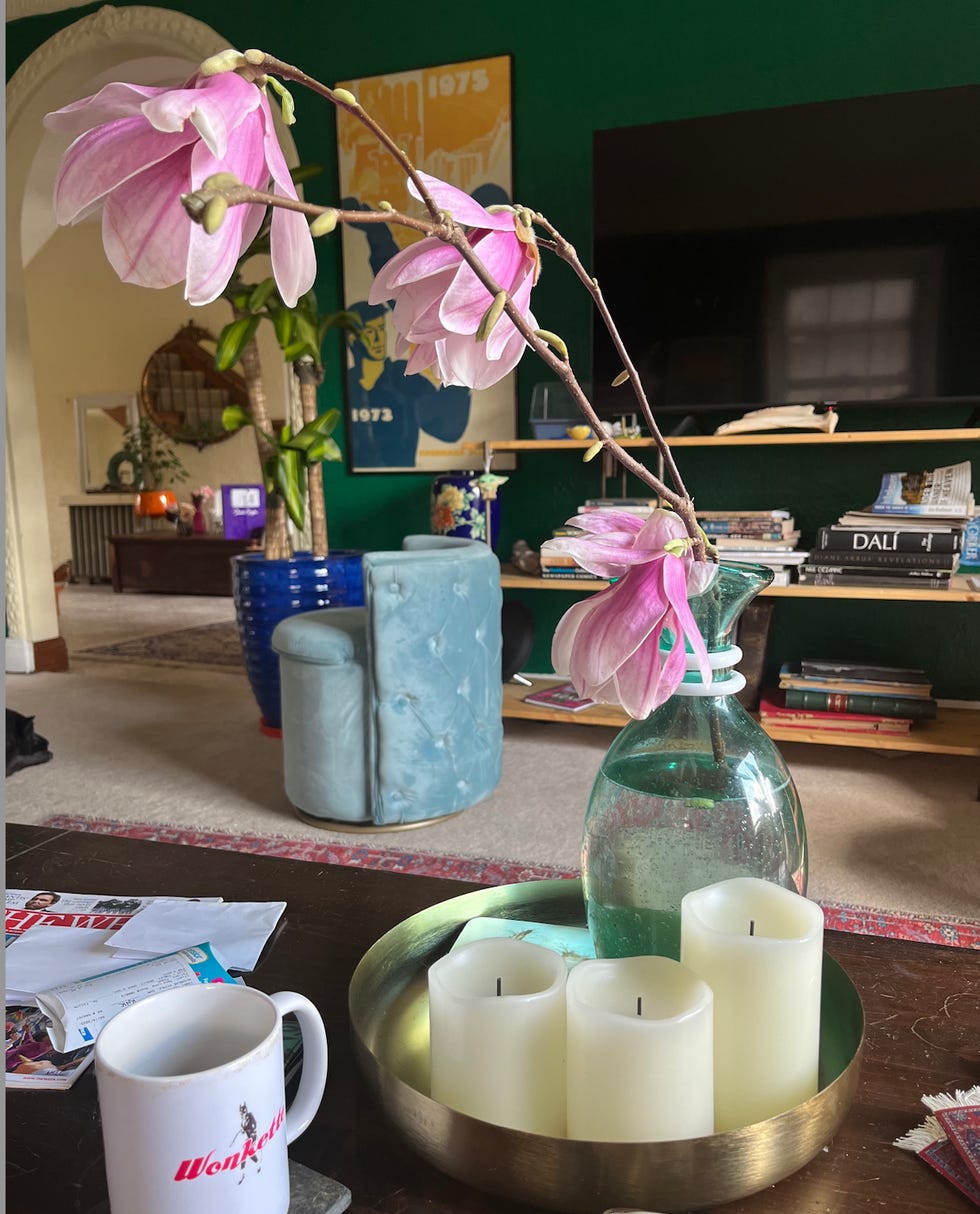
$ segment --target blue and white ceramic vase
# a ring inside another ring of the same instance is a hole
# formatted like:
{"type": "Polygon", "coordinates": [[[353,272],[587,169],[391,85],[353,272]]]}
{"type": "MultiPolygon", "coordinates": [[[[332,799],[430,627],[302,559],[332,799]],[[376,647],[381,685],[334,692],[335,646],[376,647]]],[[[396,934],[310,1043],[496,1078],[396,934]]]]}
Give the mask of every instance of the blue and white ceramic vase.
{"type": "Polygon", "coordinates": [[[500,524],[500,497],[485,498],[480,483],[480,474],[474,470],[437,476],[433,481],[431,497],[431,530],[433,535],[445,535],[487,541],[489,524],[489,543],[493,549],[499,540],[500,524]]]}
{"type": "Polygon", "coordinates": [[[362,551],[336,549],[323,558],[314,558],[310,552],[299,552],[290,558],[269,560],[262,553],[250,552],[232,558],[233,594],[244,662],[251,687],[260,709],[263,731],[277,733],[281,728],[281,705],[278,655],[272,650],[271,637],[275,626],[285,617],[316,609],[340,606],[360,606],[364,604],[362,551]]]}

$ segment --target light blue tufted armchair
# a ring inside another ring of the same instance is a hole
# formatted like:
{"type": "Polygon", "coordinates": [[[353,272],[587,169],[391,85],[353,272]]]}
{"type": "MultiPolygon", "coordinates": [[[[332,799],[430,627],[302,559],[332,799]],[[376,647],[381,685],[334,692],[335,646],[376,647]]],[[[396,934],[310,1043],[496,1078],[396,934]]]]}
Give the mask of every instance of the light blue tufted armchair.
{"type": "Polygon", "coordinates": [[[502,756],[501,599],[499,562],[485,543],[464,539],[423,535],[406,537],[402,551],[367,553],[363,559],[365,607],[316,610],[287,618],[276,626],[271,641],[280,661],[286,796],[305,820],[327,826],[393,827],[418,824],[466,809],[488,796],[500,781],[502,756]]]}

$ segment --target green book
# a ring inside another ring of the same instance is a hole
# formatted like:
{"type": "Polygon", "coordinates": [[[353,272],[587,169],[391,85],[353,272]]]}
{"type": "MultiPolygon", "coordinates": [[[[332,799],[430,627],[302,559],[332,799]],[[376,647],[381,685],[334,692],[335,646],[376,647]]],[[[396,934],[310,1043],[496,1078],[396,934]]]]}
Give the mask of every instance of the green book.
{"type": "Polygon", "coordinates": [[[802,690],[790,688],[785,690],[785,707],[790,708],[804,708],[827,711],[922,719],[936,718],[936,703],[934,699],[922,699],[894,696],[857,694],[832,691],[802,690]]]}

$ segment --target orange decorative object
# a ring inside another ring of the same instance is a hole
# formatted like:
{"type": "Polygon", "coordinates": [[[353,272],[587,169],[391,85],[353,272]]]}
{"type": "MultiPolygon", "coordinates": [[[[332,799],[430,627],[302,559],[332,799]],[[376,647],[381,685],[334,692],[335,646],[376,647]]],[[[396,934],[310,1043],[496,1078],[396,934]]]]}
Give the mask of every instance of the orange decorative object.
{"type": "Polygon", "coordinates": [[[143,490],[136,493],[134,500],[134,511],[137,517],[162,517],[166,515],[169,509],[176,511],[177,501],[175,493],[169,490],[143,490]]]}

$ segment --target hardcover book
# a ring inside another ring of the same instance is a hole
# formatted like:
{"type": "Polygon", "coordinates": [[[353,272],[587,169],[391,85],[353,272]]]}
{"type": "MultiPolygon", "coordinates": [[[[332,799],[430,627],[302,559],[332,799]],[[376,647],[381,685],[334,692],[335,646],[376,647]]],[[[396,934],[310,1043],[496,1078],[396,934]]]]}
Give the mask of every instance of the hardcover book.
{"type": "Polygon", "coordinates": [[[933,552],[925,551],[911,552],[887,551],[878,549],[854,550],[824,548],[810,553],[810,565],[866,568],[872,570],[882,569],[892,571],[919,569],[931,569],[950,573],[957,567],[959,560],[958,554],[951,552],[933,552]]]}
{"type": "Polygon", "coordinates": [[[784,691],[770,689],[761,696],[759,704],[760,721],[788,728],[821,728],[851,732],[895,734],[905,734],[910,731],[912,720],[908,717],[888,717],[881,714],[844,713],[827,710],[811,709],[795,709],[786,706],[784,691]]]}
{"type": "Polygon", "coordinates": [[[918,668],[909,668],[840,659],[801,659],[799,668],[801,674],[809,677],[867,679],[883,682],[894,682],[928,684],[929,680],[923,670],[918,668]]]}
{"type": "Polygon", "coordinates": [[[878,694],[924,699],[931,697],[931,685],[927,683],[920,684],[912,682],[892,682],[839,678],[820,678],[802,675],[797,668],[785,664],[780,668],[779,688],[820,691],[829,691],[870,695],[878,694]]]}
{"type": "Polygon", "coordinates": [[[854,588],[866,588],[923,589],[941,591],[948,589],[951,575],[927,570],[884,571],[874,572],[866,568],[852,568],[846,570],[840,567],[827,567],[805,564],[800,567],[799,584],[819,586],[848,586],[854,588]]]}
{"type": "Polygon", "coordinates": [[[784,692],[786,708],[812,709],[843,713],[859,713],[869,715],[897,717],[907,717],[915,719],[933,719],[936,715],[936,703],[934,699],[915,699],[906,697],[795,689],[789,689],[784,692]]]}
{"type": "Polygon", "coordinates": [[[830,525],[818,527],[814,548],[819,549],[844,550],[869,554],[875,553],[912,554],[952,554],[961,551],[962,533],[954,530],[905,530],[900,527],[890,528],[862,528],[830,525]]]}

